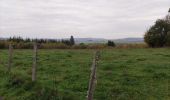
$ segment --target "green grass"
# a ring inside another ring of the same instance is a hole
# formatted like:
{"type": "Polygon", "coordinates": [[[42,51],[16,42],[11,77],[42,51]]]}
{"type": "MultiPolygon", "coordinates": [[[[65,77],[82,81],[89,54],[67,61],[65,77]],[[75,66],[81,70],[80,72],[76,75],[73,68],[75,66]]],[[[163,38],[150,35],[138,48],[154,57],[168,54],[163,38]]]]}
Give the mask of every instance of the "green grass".
{"type": "MultiPolygon", "coordinates": [[[[2,97],[6,100],[86,100],[90,71],[94,50],[39,50],[38,57],[38,62],[37,81],[34,83],[31,82],[32,54],[32,50],[14,50],[14,57],[12,71],[10,74],[6,73],[7,67],[6,69],[8,58],[8,50],[0,50],[0,97],[2,97]]],[[[97,84],[95,89],[94,98],[96,100],[170,100],[170,49],[166,48],[161,49],[111,49],[101,50],[101,57],[97,69],[97,84]]]]}
{"type": "Polygon", "coordinates": [[[10,75],[4,73],[6,69],[5,67],[7,62],[7,50],[1,50],[0,53],[0,58],[1,56],[0,63],[1,61],[0,70],[0,96],[4,97],[7,100],[21,100],[22,97],[25,100],[25,98],[33,97],[34,97],[35,100],[39,99],[40,100],[48,100],[44,98],[49,96],[52,100],[52,96],[57,97],[55,99],[61,100],[63,99],[68,100],[68,98],[71,100],[71,99],[78,100],[85,100],[86,95],[88,86],[88,82],[90,73],[90,68],[92,57],[93,51],[85,50],[40,50],[38,54],[38,61],[37,82],[35,83],[31,83],[31,78],[32,56],[32,51],[30,50],[15,50],[14,53],[14,57],[12,70],[12,74],[10,75]],[[43,91],[42,95],[38,98],[36,98],[38,95],[43,91]],[[17,80],[18,84],[13,84],[17,80]],[[46,96],[41,96],[44,95],[46,96]]]}
{"type": "Polygon", "coordinates": [[[95,99],[98,100],[170,100],[170,49],[114,49],[116,50],[112,50],[102,51],[101,58],[98,68],[97,77],[98,80],[95,92],[95,99]]]}

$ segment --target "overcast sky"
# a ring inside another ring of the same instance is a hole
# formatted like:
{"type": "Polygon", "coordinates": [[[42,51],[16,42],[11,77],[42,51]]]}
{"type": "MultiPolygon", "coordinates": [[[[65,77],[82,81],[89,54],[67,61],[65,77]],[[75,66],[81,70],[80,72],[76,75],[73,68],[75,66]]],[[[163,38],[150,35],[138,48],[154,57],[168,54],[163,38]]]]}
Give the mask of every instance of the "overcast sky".
{"type": "Polygon", "coordinates": [[[0,37],[20,36],[24,37],[39,38],[61,38],[70,37],[70,35],[74,35],[74,37],[87,37],[106,38],[110,39],[132,37],[143,37],[144,33],[148,28],[149,26],[153,24],[155,20],[159,18],[163,18],[168,12],[170,5],[170,0],[0,0],[0,37]]]}

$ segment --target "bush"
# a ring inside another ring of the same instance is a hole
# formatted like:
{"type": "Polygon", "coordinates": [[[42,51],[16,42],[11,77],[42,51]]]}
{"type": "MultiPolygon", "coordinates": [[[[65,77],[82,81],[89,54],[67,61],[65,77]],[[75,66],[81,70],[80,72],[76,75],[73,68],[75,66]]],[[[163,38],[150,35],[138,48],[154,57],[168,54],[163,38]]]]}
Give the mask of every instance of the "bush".
{"type": "Polygon", "coordinates": [[[0,42],[0,49],[4,49],[6,46],[5,42],[1,41],[0,42]]]}
{"type": "Polygon", "coordinates": [[[115,47],[116,46],[114,42],[115,41],[111,41],[109,40],[107,44],[108,46],[115,47]]]}

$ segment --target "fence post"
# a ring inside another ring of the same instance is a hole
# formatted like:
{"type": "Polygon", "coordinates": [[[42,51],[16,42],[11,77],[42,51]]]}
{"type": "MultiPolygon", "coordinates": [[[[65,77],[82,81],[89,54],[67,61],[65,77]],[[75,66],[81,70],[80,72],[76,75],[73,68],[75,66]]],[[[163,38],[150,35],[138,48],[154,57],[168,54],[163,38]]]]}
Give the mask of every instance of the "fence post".
{"type": "Polygon", "coordinates": [[[35,82],[36,80],[36,71],[37,67],[36,69],[37,65],[37,45],[38,44],[34,43],[33,50],[33,60],[32,73],[32,81],[35,82]]]}
{"type": "Polygon", "coordinates": [[[96,71],[97,67],[96,69],[97,65],[97,61],[99,60],[99,51],[95,52],[95,54],[93,60],[93,64],[92,65],[90,78],[89,85],[87,93],[87,100],[93,100],[93,95],[95,87],[95,82],[97,81],[96,76],[96,71]]]}
{"type": "Polygon", "coordinates": [[[8,60],[8,72],[12,71],[11,70],[12,64],[13,52],[13,48],[12,44],[9,44],[9,50],[8,54],[9,52],[8,57],[9,55],[8,60]]]}

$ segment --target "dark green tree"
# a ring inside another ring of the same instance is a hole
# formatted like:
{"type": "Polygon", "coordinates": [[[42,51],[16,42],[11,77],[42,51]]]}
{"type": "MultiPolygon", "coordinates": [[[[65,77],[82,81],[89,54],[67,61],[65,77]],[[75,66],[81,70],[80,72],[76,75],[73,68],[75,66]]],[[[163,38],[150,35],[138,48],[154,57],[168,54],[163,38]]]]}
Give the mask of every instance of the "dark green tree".
{"type": "Polygon", "coordinates": [[[146,33],[144,37],[145,42],[150,46],[153,47],[161,47],[165,45],[166,41],[166,37],[168,30],[168,25],[166,21],[161,19],[158,20],[154,23],[156,24],[151,27],[150,28],[146,33]]]}
{"type": "Polygon", "coordinates": [[[170,31],[167,33],[167,37],[166,46],[170,46],[170,31]]]}
{"type": "Polygon", "coordinates": [[[168,40],[168,36],[167,38],[168,34],[169,30],[170,32],[170,18],[168,14],[166,17],[167,18],[162,19],[158,19],[153,26],[150,27],[145,34],[144,37],[145,42],[151,47],[161,47],[166,46],[167,43],[166,43],[168,40]]]}
{"type": "Polygon", "coordinates": [[[107,45],[113,47],[115,47],[116,46],[114,42],[115,41],[111,41],[109,39],[107,45]]]}
{"type": "Polygon", "coordinates": [[[71,36],[70,39],[70,45],[75,45],[75,41],[73,36],[71,36]]]}

